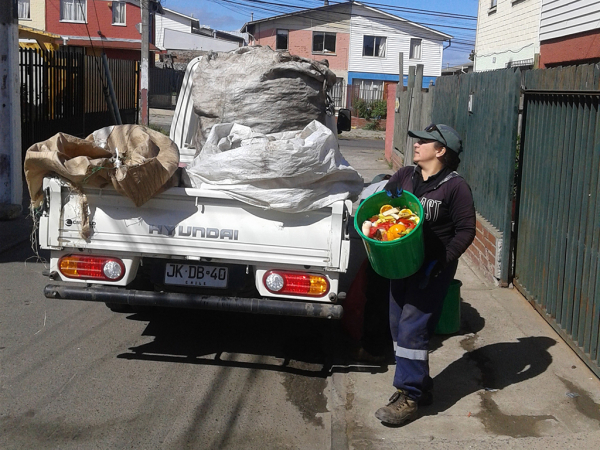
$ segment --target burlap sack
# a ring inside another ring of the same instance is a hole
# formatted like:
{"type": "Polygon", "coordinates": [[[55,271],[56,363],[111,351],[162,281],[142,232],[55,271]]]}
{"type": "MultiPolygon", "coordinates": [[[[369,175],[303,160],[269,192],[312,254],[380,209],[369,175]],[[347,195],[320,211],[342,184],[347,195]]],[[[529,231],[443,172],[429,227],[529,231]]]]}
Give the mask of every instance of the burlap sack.
{"type": "Polygon", "coordinates": [[[179,151],[174,142],[161,133],[139,125],[121,125],[102,128],[83,139],[60,133],[45,141],[34,144],[27,150],[24,163],[25,175],[33,207],[38,207],[43,200],[42,185],[43,179],[46,175],[55,174],[68,180],[77,188],[89,187],[104,187],[110,184],[121,194],[131,199],[136,206],[140,206],[165,187],[170,186],[169,181],[176,171],[179,163],[179,151]]]}

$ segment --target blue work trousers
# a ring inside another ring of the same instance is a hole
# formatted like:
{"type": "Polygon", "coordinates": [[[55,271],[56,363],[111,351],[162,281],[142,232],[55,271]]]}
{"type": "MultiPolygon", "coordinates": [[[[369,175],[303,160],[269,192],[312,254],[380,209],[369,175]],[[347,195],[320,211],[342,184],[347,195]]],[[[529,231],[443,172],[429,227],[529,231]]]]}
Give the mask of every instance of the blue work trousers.
{"type": "Polygon", "coordinates": [[[456,272],[458,260],[447,265],[437,277],[432,277],[424,288],[422,282],[425,276],[426,264],[415,274],[408,278],[391,280],[390,297],[390,329],[394,343],[396,366],[394,380],[394,387],[407,391],[409,397],[418,400],[424,392],[431,390],[433,386],[433,382],[429,374],[428,350],[430,338],[433,334],[440,316],[445,296],[456,272]]]}

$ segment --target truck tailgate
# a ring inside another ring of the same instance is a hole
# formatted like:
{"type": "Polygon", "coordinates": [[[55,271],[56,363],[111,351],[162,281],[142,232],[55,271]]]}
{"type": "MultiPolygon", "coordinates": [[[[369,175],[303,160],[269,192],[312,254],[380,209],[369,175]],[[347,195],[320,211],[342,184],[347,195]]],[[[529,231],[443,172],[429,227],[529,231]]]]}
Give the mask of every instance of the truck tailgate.
{"type": "Polygon", "coordinates": [[[346,270],[349,241],[346,231],[350,201],[336,202],[329,207],[304,213],[286,213],[258,208],[233,199],[225,193],[198,189],[172,188],[153,198],[140,207],[135,207],[132,202],[112,189],[85,189],[92,232],[88,240],[81,237],[82,208],[81,195],[57,179],[48,177],[45,181],[46,194],[49,199],[49,211],[40,219],[40,243],[43,248],[54,249],[72,248],[127,252],[140,256],[195,259],[211,258],[249,264],[258,262],[309,266],[342,272],[346,270]]]}

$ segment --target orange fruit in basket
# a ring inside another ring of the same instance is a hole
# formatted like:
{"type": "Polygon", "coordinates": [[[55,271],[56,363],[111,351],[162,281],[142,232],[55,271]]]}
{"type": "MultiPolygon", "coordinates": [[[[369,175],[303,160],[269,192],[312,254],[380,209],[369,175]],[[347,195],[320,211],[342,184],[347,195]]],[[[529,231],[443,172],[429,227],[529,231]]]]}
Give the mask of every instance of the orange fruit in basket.
{"type": "Polygon", "coordinates": [[[388,240],[392,240],[397,239],[403,236],[405,234],[403,234],[406,230],[406,226],[401,223],[399,223],[392,226],[388,229],[388,240]]]}
{"type": "Polygon", "coordinates": [[[382,214],[386,211],[393,209],[393,206],[386,204],[387,205],[383,205],[380,209],[380,214],[382,214]]]}

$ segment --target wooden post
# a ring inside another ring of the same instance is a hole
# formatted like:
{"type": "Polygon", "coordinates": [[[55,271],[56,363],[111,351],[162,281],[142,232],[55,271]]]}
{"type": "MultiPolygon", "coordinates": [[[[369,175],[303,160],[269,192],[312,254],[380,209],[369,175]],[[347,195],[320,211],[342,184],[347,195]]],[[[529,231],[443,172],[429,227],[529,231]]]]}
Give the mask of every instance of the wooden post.
{"type": "MultiPolygon", "coordinates": [[[[394,158],[395,152],[399,152],[398,145],[404,141],[400,138],[401,120],[401,100],[403,93],[403,52],[399,52],[399,81],[396,89],[395,104],[394,109],[393,132],[391,146],[391,152],[389,155],[385,154],[390,157],[388,161],[393,164],[399,158],[394,158]]],[[[390,123],[390,119],[388,116],[388,124],[390,123]]],[[[403,160],[399,162],[403,165],[403,160]]]]}
{"type": "Polygon", "coordinates": [[[417,88],[415,85],[416,81],[416,70],[415,66],[410,66],[409,69],[407,85],[408,101],[406,125],[402,131],[404,135],[403,137],[404,147],[404,165],[411,164],[413,156],[412,139],[408,137],[407,131],[412,128],[414,119],[414,99],[417,88]]]}
{"type": "Polygon", "coordinates": [[[399,81],[398,86],[396,92],[396,99],[395,112],[398,113],[399,111],[399,104],[400,92],[402,92],[403,88],[403,65],[404,67],[403,60],[403,52],[399,52],[399,81]]]}

